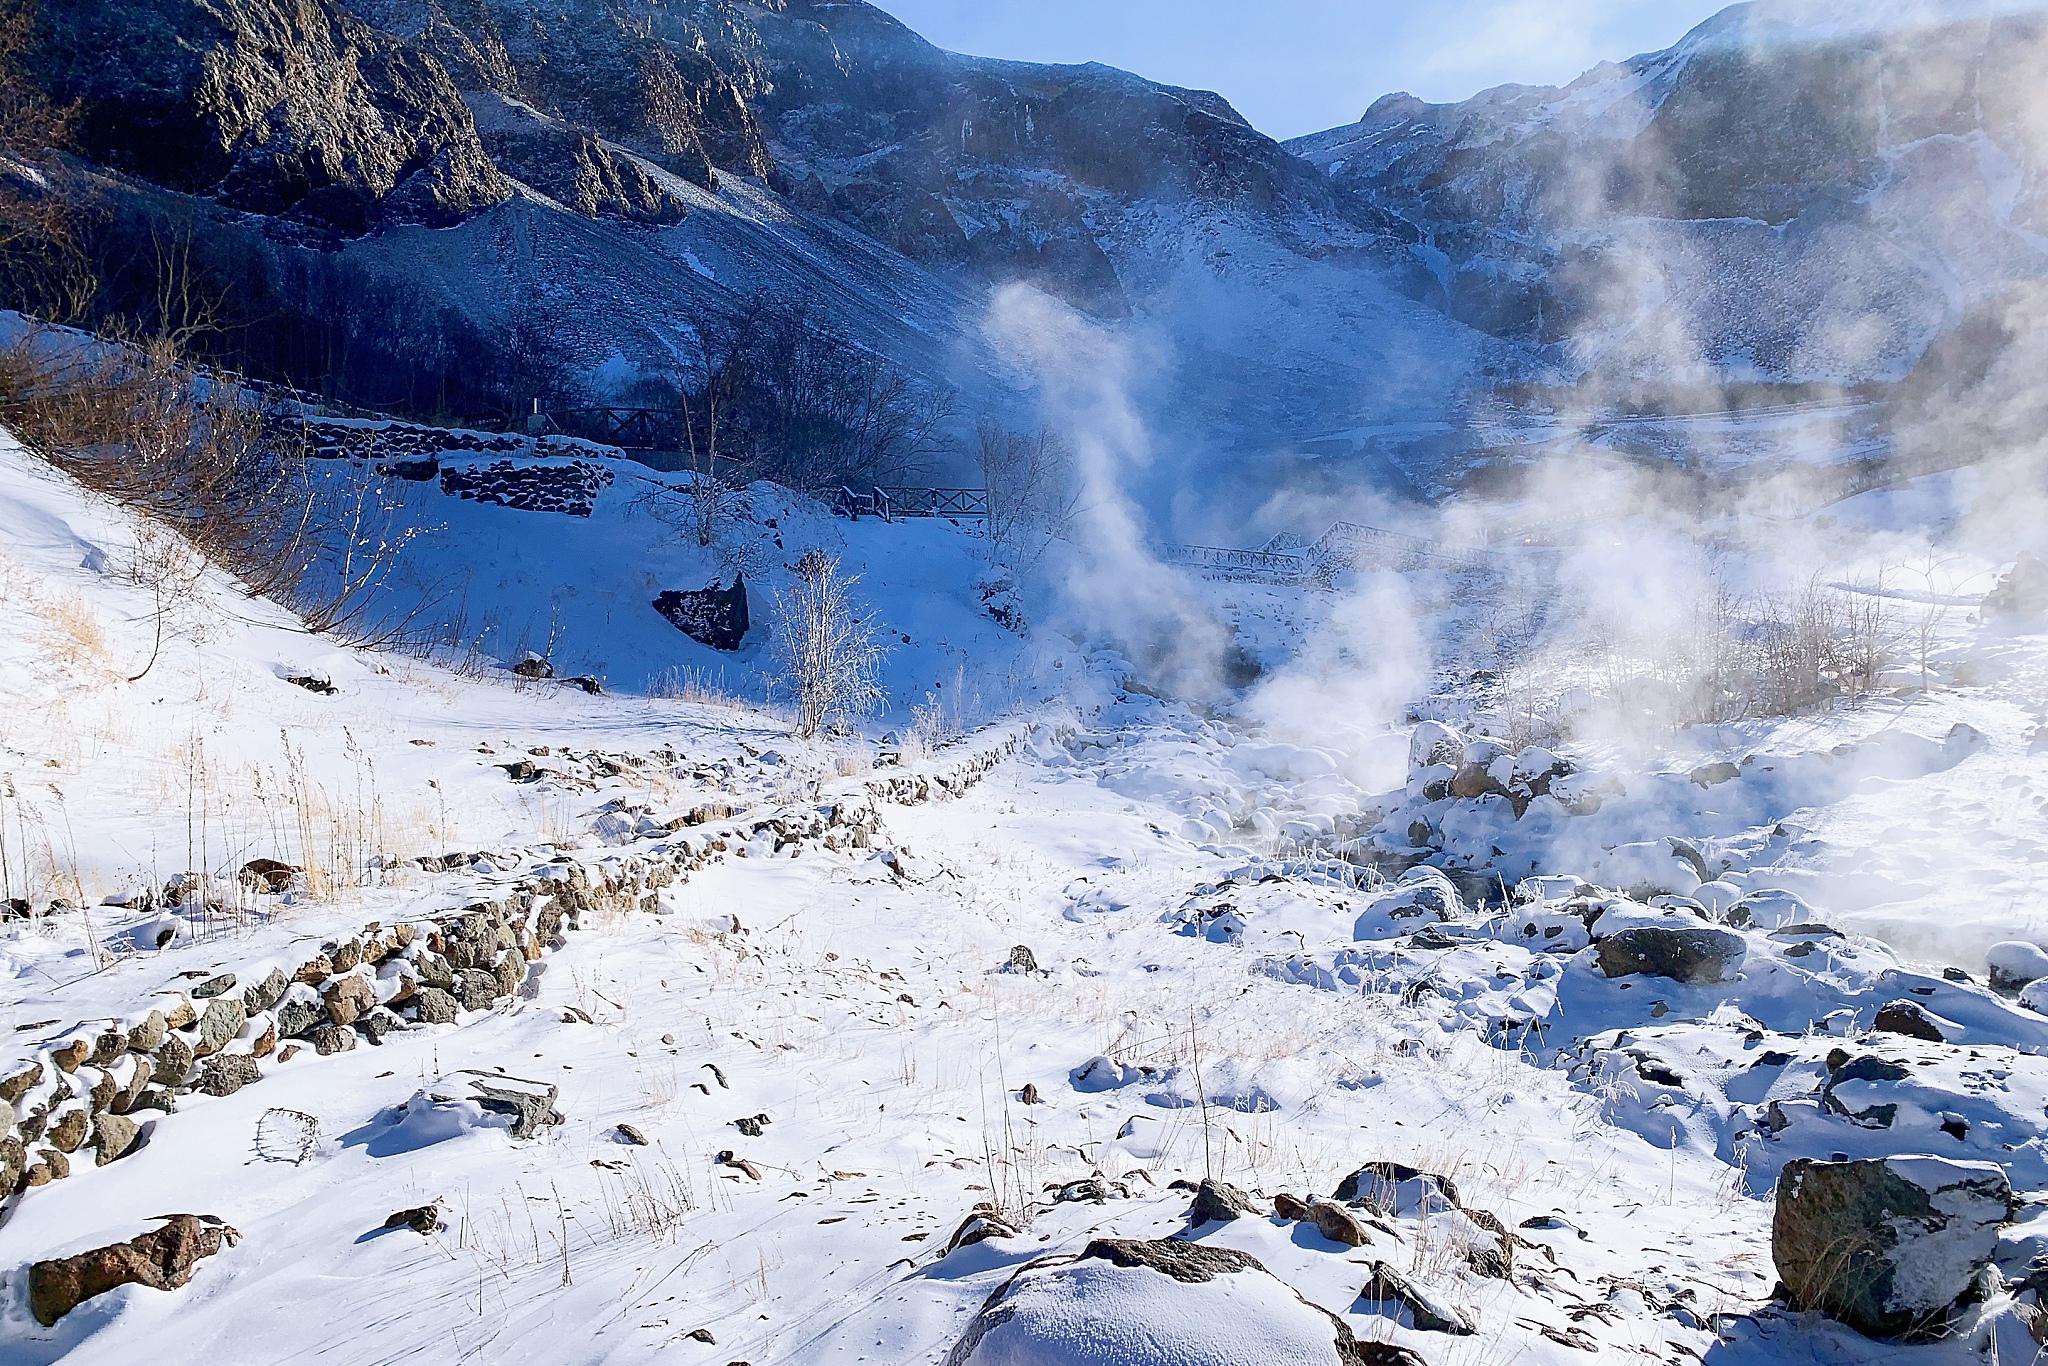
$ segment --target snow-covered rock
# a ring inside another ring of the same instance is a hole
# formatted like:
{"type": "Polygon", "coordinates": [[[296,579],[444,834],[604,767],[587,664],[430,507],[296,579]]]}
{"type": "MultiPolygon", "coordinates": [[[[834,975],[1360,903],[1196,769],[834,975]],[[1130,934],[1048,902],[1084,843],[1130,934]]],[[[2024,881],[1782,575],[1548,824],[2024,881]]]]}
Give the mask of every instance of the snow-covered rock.
{"type": "Polygon", "coordinates": [[[1794,1307],[1820,1310],[1870,1335],[1928,1337],[1940,1333],[1959,1304],[1983,1291],[2001,1227],[2011,1215],[2013,1191],[2003,1170],[1997,1164],[1910,1155],[1842,1162],[1797,1161],[1787,1165],[1779,1183],[1772,1235],[1773,1259],[1794,1307]]]}

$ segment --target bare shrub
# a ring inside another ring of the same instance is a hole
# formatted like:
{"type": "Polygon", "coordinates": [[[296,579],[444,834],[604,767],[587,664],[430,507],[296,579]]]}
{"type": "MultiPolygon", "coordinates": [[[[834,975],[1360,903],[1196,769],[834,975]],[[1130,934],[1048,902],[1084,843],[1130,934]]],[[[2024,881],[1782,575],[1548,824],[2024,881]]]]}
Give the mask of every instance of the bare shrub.
{"type": "Polygon", "coordinates": [[[851,594],[859,579],[844,572],[838,557],[814,548],[797,560],[793,586],[777,595],[777,645],[796,711],[795,732],[806,738],[828,728],[845,728],[872,713],[883,697],[878,675],[884,652],[870,617],[857,611],[851,594]]]}
{"type": "Polygon", "coordinates": [[[53,154],[67,142],[74,111],[56,106],[25,71],[25,60],[34,38],[36,7],[32,0],[0,0],[0,282],[13,305],[49,316],[68,317],[82,310],[91,292],[91,272],[74,233],[74,211],[61,166],[53,154]]]}
{"type": "Polygon", "coordinates": [[[35,328],[0,353],[0,416],[30,448],[87,486],[138,513],[130,577],[154,592],[157,616],[156,642],[145,675],[161,648],[166,619],[191,597],[209,568],[231,574],[251,595],[274,596],[297,610],[312,629],[363,644],[391,644],[433,596],[424,589],[412,611],[382,616],[377,593],[406,545],[429,529],[402,515],[401,494],[389,480],[317,478],[306,424],[198,366],[194,358],[218,329],[218,302],[196,286],[186,243],[158,243],[157,290],[142,318],[115,323],[99,338],[55,328],[35,328]]]}

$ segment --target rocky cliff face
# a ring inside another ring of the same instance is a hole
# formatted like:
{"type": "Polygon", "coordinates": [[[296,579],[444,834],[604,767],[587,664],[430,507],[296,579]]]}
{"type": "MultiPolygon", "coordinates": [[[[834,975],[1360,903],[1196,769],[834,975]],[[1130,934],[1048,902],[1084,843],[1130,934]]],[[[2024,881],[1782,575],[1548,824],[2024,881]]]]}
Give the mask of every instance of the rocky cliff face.
{"type": "MultiPolygon", "coordinates": [[[[470,354],[496,337],[534,336],[534,313],[549,313],[563,363],[623,385],[674,367],[692,348],[692,321],[766,289],[834,316],[852,335],[919,370],[976,342],[979,288],[1022,278],[1103,317],[1126,317],[1196,274],[1205,289],[1236,248],[1244,292],[1265,301],[1292,263],[1373,257],[1365,285],[1337,282],[1349,317],[1375,317],[1406,227],[1250,127],[1219,96],[1162,86],[1103,66],[1043,67],[943,53],[870,4],[798,0],[45,0],[37,72],[83,115],[77,146],[118,208],[101,255],[122,258],[162,215],[198,208],[204,258],[259,315],[284,319],[287,376],[324,384],[337,366],[356,400],[422,392],[421,366],[427,390],[473,403],[474,375],[531,372],[530,356],[470,354]],[[395,289],[409,295],[395,343],[335,301],[375,298],[387,316],[395,289]],[[419,228],[460,228],[460,243],[408,235],[419,228]]],[[[1279,329],[1334,347],[1321,320],[1279,329]]],[[[1321,353],[1289,368],[1295,390],[1326,361],[1321,353]]],[[[1436,286],[1411,268],[1392,291],[1436,286]]],[[[1294,298],[1332,296],[1325,283],[1294,298]]]]}
{"type": "Polygon", "coordinates": [[[511,190],[480,144],[469,112],[436,61],[319,0],[46,0],[35,71],[59,101],[78,104],[77,150],[108,168],[296,226],[353,236],[388,221],[446,225],[503,200],[511,190]]]}
{"type": "Polygon", "coordinates": [[[1502,87],[1455,105],[1430,105],[1403,95],[1379,100],[1359,123],[1291,143],[1343,188],[1414,225],[1456,315],[1495,333],[1569,346],[1577,363],[1637,372],[1690,370],[1805,380],[1896,378],[1940,335],[1981,309],[1995,309],[2012,285],[2048,273],[2048,126],[2037,76],[2048,53],[2048,19],[2007,6],[1956,6],[1901,20],[1816,0],[1790,0],[1725,10],[1669,50],[1594,69],[1566,88],[1502,87]]]}

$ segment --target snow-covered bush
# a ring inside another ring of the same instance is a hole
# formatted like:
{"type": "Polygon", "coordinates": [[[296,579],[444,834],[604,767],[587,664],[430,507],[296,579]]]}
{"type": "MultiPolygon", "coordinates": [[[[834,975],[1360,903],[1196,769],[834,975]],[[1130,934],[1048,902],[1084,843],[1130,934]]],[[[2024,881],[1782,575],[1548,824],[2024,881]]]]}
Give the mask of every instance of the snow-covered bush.
{"type": "Polygon", "coordinates": [[[813,548],[796,561],[791,586],[778,594],[777,646],[796,709],[796,733],[808,737],[830,727],[846,726],[870,714],[883,698],[878,676],[884,651],[870,616],[857,612],[851,594],[859,578],[845,573],[837,556],[813,548]]]}

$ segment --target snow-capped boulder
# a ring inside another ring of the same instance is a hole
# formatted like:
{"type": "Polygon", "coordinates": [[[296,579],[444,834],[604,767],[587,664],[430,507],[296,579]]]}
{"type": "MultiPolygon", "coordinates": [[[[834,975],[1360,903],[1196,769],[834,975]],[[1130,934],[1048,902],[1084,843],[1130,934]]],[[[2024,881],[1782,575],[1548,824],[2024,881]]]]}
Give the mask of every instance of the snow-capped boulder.
{"type": "Polygon", "coordinates": [[[1409,768],[1411,772],[1441,765],[1454,769],[1460,763],[1465,749],[1464,739],[1455,729],[1441,722],[1427,720],[1418,724],[1410,737],[1409,750],[1409,768]]]}
{"type": "Polygon", "coordinates": [[[1412,930],[1423,924],[1450,921],[1464,915],[1463,903],[1455,886],[1443,872],[1432,867],[1418,866],[1404,874],[1392,887],[1372,898],[1354,925],[1353,938],[1360,940],[1382,939],[1412,930]]]}
{"type": "Polygon", "coordinates": [[[2018,993],[2029,984],[2048,977],[2048,952],[2033,943],[2022,941],[2008,941],[1992,945],[1987,952],[1989,983],[1993,990],[2008,994],[2018,993]]]}
{"type": "Polygon", "coordinates": [[[1747,944],[1741,935],[1725,929],[1708,926],[1675,914],[1670,923],[1637,925],[1599,938],[1594,946],[1595,964],[1601,973],[1610,978],[1641,974],[1666,977],[1686,984],[1699,985],[1726,981],[1740,972],[1747,956],[1747,944]]]}
{"type": "Polygon", "coordinates": [[[1169,1239],[1151,1240],[1094,1239],[1078,1257],[1051,1257],[1027,1264],[993,1293],[947,1357],[947,1366],[1240,1366],[1251,1361],[1333,1366],[1421,1366],[1421,1358],[1395,1345],[1358,1341],[1347,1325],[1270,1274],[1253,1256],[1232,1249],[1169,1239]]]}
{"type": "Polygon", "coordinates": [[[1774,1263],[1793,1307],[1818,1310],[1874,1337],[1928,1336],[1939,1332],[1959,1306],[1976,1296],[1990,1268],[2000,1229],[2011,1213],[2012,1190],[2005,1172],[1993,1162],[1956,1162],[1929,1156],[1899,1156],[1841,1162],[1795,1160],[1787,1165],[1778,1183],[1772,1242],[1774,1263]]]}
{"type": "Polygon", "coordinates": [[[1642,899],[1661,894],[1691,895],[1705,882],[1695,861],[1678,852],[1668,839],[1618,845],[1595,858],[1587,873],[1592,881],[1642,899]]]}
{"type": "Polygon", "coordinates": [[[1984,601],[1985,616],[1995,618],[2048,619],[2048,559],[2030,554],[2020,556],[2012,569],[2005,574],[1984,601]]]}
{"type": "Polygon", "coordinates": [[[1768,931],[1818,923],[1821,918],[1803,898],[1787,889],[1758,889],[1746,894],[1724,911],[1723,917],[1728,924],[1741,928],[1754,928],[1768,931]]]}

